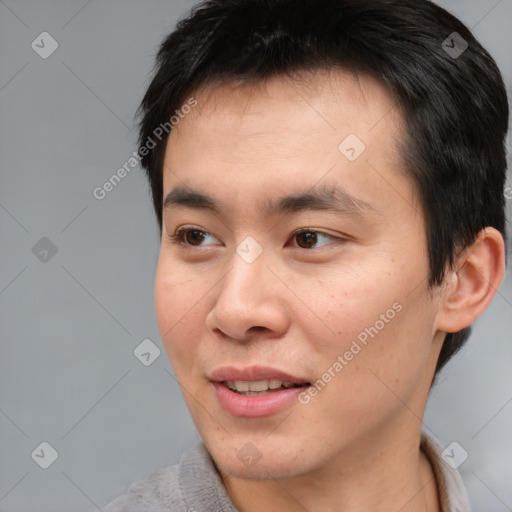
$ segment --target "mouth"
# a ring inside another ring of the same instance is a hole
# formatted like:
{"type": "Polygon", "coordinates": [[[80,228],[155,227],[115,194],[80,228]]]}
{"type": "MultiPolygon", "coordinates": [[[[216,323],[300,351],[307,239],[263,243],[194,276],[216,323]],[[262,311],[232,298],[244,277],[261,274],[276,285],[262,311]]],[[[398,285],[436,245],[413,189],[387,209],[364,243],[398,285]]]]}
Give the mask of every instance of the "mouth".
{"type": "Polygon", "coordinates": [[[298,396],[311,384],[306,380],[276,369],[261,367],[252,367],[244,369],[239,369],[232,367],[224,367],[216,370],[210,375],[210,380],[215,390],[217,399],[221,407],[232,416],[250,418],[268,416],[279,412],[291,405],[298,402],[298,396]]]}
{"type": "Polygon", "coordinates": [[[265,380],[253,381],[234,380],[224,381],[220,383],[235,393],[246,396],[259,396],[274,393],[292,388],[307,386],[310,384],[308,383],[303,384],[303,385],[287,381],[282,381],[278,379],[263,379],[265,380]]]}

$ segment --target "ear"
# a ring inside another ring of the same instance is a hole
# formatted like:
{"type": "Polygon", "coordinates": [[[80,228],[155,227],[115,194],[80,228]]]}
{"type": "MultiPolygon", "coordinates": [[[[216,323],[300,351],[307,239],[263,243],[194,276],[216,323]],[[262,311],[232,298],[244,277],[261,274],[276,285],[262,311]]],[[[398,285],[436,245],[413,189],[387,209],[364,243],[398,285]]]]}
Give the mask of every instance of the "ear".
{"type": "Polygon", "coordinates": [[[447,274],[437,317],[437,329],[447,333],[457,332],[471,325],[485,310],[495,295],[503,279],[505,271],[505,244],[501,233],[494,228],[488,227],[480,232],[475,242],[458,256],[454,270],[450,270],[447,274]]]}

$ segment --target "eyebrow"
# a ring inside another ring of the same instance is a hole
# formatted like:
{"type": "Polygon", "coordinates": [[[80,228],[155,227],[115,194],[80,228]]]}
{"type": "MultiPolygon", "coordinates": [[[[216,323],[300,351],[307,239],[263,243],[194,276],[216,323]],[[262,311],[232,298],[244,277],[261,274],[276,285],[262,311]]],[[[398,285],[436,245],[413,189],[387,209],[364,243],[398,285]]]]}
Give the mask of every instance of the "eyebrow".
{"type": "MultiPolygon", "coordinates": [[[[271,217],[289,213],[294,213],[305,211],[325,210],[340,214],[363,216],[367,213],[380,214],[380,212],[369,203],[350,194],[345,188],[335,185],[318,187],[305,191],[275,199],[266,199],[259,204],[259,210],[263,215],[271,217]]],[[[225,209],[220,202],[207,194],[193,189],[187,186],[177,186],[166,196],[163,206],[164,210],[174,206],[180,206],[194,209],[211,211],[221,216],[225,214],[225,209]]]]}

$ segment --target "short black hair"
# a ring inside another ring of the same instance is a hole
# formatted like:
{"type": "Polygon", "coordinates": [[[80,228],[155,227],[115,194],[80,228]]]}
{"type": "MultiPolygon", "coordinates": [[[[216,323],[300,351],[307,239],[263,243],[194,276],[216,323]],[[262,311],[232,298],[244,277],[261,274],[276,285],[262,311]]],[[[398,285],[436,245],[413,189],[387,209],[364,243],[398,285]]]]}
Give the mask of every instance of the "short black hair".
{"type": "MultiPolygon", "coordinates": [[[[367,74],[379,80],[394,97],[404,119],[406,140],[402,141],[402,158],[419,196],[426,224],[430,270],[428,280],[430,288],[441,285],[447,268],[452,268],[458,251],[472,244],[483,227],[494,226],[506,239],[505,226],[506,137],[509,113],[507,94],[500,71],[492,58],[462,22],[442,8],[428,0],[210,0],[198,4],[163,41],[157,54],[153,78],[139,107],[139,153],[150,184],[155,213],[162,232],[163,165],[167,140],[171,127],[169,120],[199,89],[217,84],[256,83],[277,76],[297,77],[300,73],[338,68],[367,74]],[[155,137],[155,129],[168,126],[163,136],[155,137]],[[153,150],[147,151],[148,140],[153,140],[153,150]]],[[[436,367],[436,374],[467,339],[471,331],[470,327],[447,335],[436,367]]]]}

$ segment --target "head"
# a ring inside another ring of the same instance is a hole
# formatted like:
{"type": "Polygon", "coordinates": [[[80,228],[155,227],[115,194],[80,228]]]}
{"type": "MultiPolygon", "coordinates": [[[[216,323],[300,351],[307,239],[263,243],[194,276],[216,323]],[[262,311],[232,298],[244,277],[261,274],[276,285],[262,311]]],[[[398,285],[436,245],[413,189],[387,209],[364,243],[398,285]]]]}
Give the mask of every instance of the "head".
{"type": "Polygon", "coordinates": [[[429,1],[404,0],[211,0],[196,7],[161,44],[153,78],[140,107],[140,154],[149,179],[162,242],[155,284],[156,313],[161,334],[195,423],[214,458],[234,473],[262,478],[267,474],[283,477],[321,467],[332,453],[363,445],[376,431],[392,431],[419,422],[433,378],[468,338],[472,322],[484,311],[503,276],[505,224],[504,195],[506,160],[504,141],[508,125],[508,104],[503,81],[494,61],[459,20],[429,1]],[[219,382],[231,380],[225,367],[249,369],[253,382],[268,378],[261,366],[283,372],[303,386],[294,404],[266,415],[234,415],[224,410],[219,382]],[[243,465],[243,448],[264,456],[258,465],[243,465]],[[305,446],[315,424],[323,445],[305,446]],[[184,238],[175,238],[177,228],[189,227],[184,238]],[[462,51],[460,56],[448,51],[446,41],[462,51]]]}

